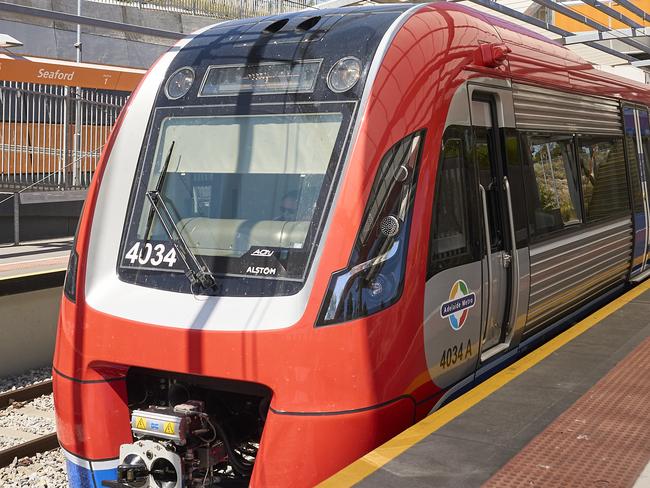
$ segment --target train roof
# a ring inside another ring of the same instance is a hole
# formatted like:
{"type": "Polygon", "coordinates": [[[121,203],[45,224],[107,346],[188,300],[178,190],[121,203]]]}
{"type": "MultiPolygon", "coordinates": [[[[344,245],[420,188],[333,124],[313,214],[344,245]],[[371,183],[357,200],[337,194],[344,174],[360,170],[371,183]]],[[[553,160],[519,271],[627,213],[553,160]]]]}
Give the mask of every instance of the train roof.
{"type": "MultiPolygon", "coordinates": [[[[650,105],[650,91],[646,85],[600,70],[564,46],[529,29],[505,20],[456,3],[442,1],[426,4],[378,4],[325,8],[313,8],[270,16],[229,21],[217,24],[198,35],[210,36],[227,30],[245,38],[259,35],[271,26],[277,29],[273,35],[286,35],[282,28],[295,30],[296,26],[311,18],[358,17],[360,24],[372,24],[373,13],[382,14],[392,14],[396,17],[409,10],[425,9],[441,13],[446,12],[464,15],[489,26],[510,50],[506,72],[513,81],[536,84],[556,89],[600,96],[605,96],[650,105]]],[[[465,29],[463,43],[473,42],[466,37],[472,35],[477,46],[484,41],[479,30],[465,29]]],[[[336,22],[329,22],[326,30],[336,35],[336,22]]],[[[317,31],[324,21],[319,20],[317,31]]]]}

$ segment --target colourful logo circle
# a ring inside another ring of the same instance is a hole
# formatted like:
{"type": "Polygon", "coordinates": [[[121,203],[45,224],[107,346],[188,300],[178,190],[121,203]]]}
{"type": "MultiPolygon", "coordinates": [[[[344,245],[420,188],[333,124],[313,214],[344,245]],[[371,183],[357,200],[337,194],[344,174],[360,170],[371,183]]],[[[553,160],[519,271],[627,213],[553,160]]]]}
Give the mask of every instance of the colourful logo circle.
{"type": "Polygon", "coordinates": [[[469,310],[475,305],[476,299],[475,293],[471,292],[466,283],[462,280],[457,280],[452,287],[449,296],[449,300],[445,302],[441,305],[440,312],[441,318],[448,318],[451,326],[453,330],[459,330],[465,323],[469,314],[469,310]]]}

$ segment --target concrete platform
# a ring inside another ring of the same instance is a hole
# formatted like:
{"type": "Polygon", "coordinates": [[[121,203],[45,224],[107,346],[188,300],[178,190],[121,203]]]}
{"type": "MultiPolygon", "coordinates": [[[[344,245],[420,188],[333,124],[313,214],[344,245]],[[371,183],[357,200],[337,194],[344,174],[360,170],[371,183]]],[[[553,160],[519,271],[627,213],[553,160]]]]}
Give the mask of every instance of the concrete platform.
{"type": "Polygon", "coordinates": [[[22,244],[17,246],[11,245],[0,246],[0,280],[27,275],[61,271],[66,269],[70,251],[72,244],[72,237],[48,241],[41,241],[22,244]]]}
{"type": "Polygon", "coordinates": [[[0,246],[0,377],[18,374],[30,369],[51,365],[54,348],[59,307],[65,273],[72,243],[72,238],[43,242],[35,242],[13,246],[0,246]]]}
{"type": "Polygon", "coordinates": [[[644,282],[442,408],[320,485],[324,487],[336,486],[387,487],[505,487],[516,486],[565,487],[569,486],[650,488],[650,409],[650,283],[644,282]]]}

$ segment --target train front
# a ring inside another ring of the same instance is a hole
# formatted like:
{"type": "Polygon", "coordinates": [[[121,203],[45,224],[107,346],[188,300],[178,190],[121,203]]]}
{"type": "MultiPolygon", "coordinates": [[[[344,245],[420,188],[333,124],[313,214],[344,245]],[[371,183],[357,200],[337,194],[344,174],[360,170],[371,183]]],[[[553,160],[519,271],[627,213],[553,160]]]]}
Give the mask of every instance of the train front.
{"type": "MultiPolygon", "coordinates": [[[[216,25],[180,43],[156,63],[132,98],[108,143],[87,201],[70,264],[61,311],[54,364],[54,380],[59,440],[67,456],[70,486],[155,487],[232,486],[311,486],[411,423],[414,415],[412,400],[392,393],[377,378],[388,381],[406,358],[371,352],[367,317],[390,308],[402,295],[408,231],[424,131],[406,129],[398,138],[388,134],[387,119],[370,134],[362,126],[371,86],[379,70],[385,50],[408,8],[391,6],[342,12],[318,11],[216,25]]],[[[389,343],[398,339],[394,330],[387,334],[389,343]]]]}

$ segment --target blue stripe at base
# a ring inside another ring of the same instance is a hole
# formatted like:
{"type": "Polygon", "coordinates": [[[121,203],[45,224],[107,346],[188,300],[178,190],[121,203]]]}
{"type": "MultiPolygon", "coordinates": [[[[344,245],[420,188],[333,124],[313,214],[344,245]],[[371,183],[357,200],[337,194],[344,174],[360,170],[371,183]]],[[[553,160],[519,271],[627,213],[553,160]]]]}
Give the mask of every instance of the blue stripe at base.
{"type": "Polygon", "coordinates": [[[106,480],[110,480],[114,481],[117,480],[117,469],[108,469],[106,470],[93,470],[93,474],[95,482],[97,488],[102,488],[102,481],[106,480]]]}
{"type": "Polygon", "coordinates": [[[92,471],[82,467],[66,459],[66,467],[67,469],[69,488],[96,488],[95,482],[92,475],[92,471]]]}
{"type": "Polygon", "coordinates": [[[117,469],[95,470],[91,470],[78,465],[66,459],[66,465],[68,476],[69,488],[102,488],[102,481],[107,480],[117,480],[117,469]]]}

